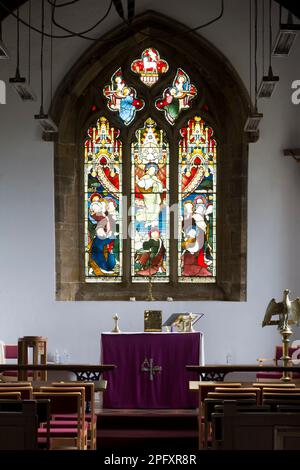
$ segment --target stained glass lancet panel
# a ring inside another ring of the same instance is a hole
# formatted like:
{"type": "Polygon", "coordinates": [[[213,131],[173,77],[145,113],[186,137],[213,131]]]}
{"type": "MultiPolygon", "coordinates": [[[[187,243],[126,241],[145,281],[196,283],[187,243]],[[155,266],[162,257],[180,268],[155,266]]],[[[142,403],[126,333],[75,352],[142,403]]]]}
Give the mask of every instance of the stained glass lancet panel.
{"type": "Polygon", "coordinates": [[[170,124],[173,125],[181,112],[184,110],[189,109],[191,105],[191,100],[197,95],[197,91],[196,86],[192,84],[188,75],[185,71],[180,68],[178,68],[176,75],[173,81],[172,85],[165,89],[162,97],[156,100],[155,104],[156,108],[160,111],[164,111],[165,117],[170,124]]]}
{"type": "Polygon", "coordinates": [[[178,263],[178,278],[180,282],[215,282],[216,278],[216,169],[217,161],[216,157],[217,145],[213,135],[213,130],[207,126],[201,117],[197,116],[193,119],[189,120],[187,126],[180,130],[181,138],[179,145],[179,212],[178,263]]]}
{"type": "Polygon", "coordinates": [[[122,144],[119,138],[119,131],[110,126],[106,118],[100,117],[96,127],[91,127],[88,131],[88,137],[85,143],[84,170],[85,205],[85,282],[121,282],[122,270],[122,209],[121,205],[122,199],[122,144]]]}
{"type": "Polygon", "coordinates": [[[168,209],[169,201],[169,146],[163,130],[157,128],[156,123],[149,117],[142,128],[137,130],[136,137],[131,146],[131,189],[132,193],[131,200],[132,217],[131,236],[131,273],[133,282],[149,282],[150,277],[152,282],[169,282],[169,213],[168,209]]]}

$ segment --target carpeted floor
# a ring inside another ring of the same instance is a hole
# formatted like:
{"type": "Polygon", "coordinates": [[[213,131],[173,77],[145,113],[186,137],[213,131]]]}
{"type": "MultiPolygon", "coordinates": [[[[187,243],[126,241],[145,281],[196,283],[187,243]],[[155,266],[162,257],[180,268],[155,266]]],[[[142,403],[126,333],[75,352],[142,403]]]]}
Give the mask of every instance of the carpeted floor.
{"type": "Polygon", "coordinates": [[[98,411],[97,416],[97,448],[102,449],[135,448],[139,447],[144,448],[176,449],[197,450],[198,440],[197,410],[152,410],[103,409],[98,411]]]}

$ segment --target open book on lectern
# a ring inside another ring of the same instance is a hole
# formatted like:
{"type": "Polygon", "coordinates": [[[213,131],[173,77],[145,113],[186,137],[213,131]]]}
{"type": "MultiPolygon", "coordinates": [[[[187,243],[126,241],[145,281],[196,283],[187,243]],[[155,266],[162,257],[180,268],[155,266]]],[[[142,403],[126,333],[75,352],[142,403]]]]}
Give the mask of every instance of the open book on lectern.
{"type": "Polygon", "coordinates": [[[188,319],[189,315],[192,314],[193,316],[192,321],[192,325],[195,325],[204,315],[204,313],[182,312],[184,313],[173,313],[165,322],[162,326],[165,327],[170,327],[178,324],[183,321],[188,319]]]}

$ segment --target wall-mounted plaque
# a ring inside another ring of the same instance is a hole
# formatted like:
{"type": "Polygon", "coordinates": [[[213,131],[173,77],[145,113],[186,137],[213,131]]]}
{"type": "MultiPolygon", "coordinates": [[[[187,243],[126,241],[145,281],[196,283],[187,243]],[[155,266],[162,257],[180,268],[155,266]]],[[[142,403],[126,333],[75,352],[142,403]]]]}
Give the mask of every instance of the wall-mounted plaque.
{"type": "Polygon", "coordinates": [[[162,311],[160,310],[145,310],[144,313],[144,331],[147,332],[161,332],[162,330],[162,311]]]}

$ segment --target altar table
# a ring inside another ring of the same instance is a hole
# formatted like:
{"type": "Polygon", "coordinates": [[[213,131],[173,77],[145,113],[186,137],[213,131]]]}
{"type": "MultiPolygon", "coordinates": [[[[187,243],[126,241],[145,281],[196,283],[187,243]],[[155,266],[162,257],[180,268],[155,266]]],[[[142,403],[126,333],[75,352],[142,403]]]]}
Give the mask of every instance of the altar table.
{"type": "Polygon", "coordinates": [[[189,408],[197,408],[199,398],[189,391],[189,380],[198,380],[198,373],[191,377],[191,373],[186,370],[186,365],[204,361],[203,347],[204,348],[202,332],[178,333],[160,332],[162,333],[101,333],[101,349],[102,353],[101,362],[114,364],[118,367],[112,372],[106,372],[102,377],[108,381],[107,391],[103,394],[103,408],[125,408],[129,409],[146,408],[184,409],[189,408]]]}

